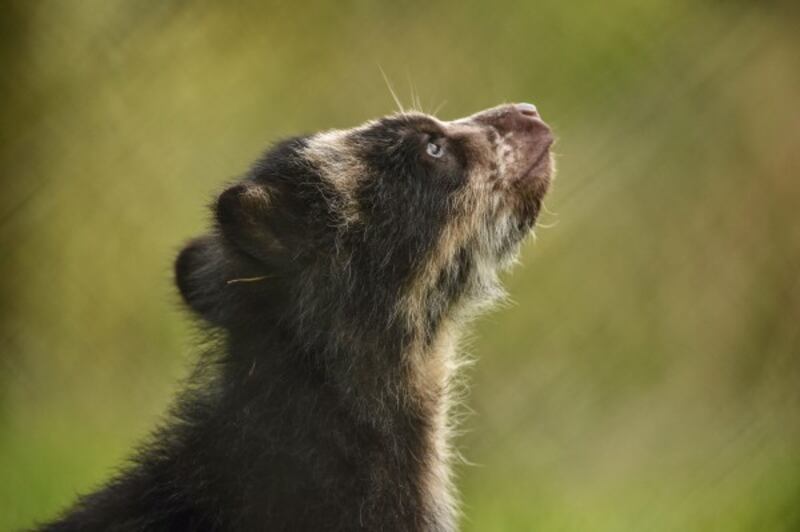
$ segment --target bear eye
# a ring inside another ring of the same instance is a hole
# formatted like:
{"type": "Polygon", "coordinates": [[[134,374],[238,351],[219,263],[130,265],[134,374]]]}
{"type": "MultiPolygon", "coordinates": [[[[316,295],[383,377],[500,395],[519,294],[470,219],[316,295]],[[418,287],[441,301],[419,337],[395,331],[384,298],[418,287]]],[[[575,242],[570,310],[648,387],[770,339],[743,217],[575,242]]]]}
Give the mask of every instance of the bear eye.
{"type": "Polygon", "coordinates": [[[427,154],[434,158],[438,158],[442,157],[445,151],[443,146],[434,142],[428,142],[426,149],[427,154]]]}

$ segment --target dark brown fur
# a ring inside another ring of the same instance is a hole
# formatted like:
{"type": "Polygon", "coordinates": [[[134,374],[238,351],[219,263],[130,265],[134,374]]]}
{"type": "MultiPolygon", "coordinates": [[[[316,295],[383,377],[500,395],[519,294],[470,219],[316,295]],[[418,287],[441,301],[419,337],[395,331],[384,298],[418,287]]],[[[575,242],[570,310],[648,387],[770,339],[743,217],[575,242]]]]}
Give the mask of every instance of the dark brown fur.
{"type": "Polygon", "coordinates": [[[174,276],[187,305],[208,325],[211,346],[199,366],[192,386],[181,395],[169,423],[155,432],[122,473],[97,492],[84,497],[59,520],[39,528],[43,531],[186,531],[325,530],[447,531],[456,529],[456,499],[449,475],[448,412],[458,334],[467,318],[500,294],[496,271],[512,262],[519,245],[533,226],[552,172],[549,148],[553,138],[532,106],[501,106],[458,121],[446,122],[418,113],[401,113],[345,131],[333,131],[287,140],[270,149],[243,180],[222,192],[214,207],[215,224],[210,233],[191,242],[178,257],[174,276]]]}

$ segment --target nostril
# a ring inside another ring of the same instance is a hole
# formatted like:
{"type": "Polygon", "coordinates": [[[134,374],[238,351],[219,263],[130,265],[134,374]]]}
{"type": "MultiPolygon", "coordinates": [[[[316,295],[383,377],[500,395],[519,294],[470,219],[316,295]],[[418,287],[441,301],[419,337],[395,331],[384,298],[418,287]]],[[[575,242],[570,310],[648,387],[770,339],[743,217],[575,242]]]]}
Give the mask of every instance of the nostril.
{"type": "Polygon", "coordinates": [[[519,103],[521,104],[516,104],[516,108],[522,115],[532,117],[539,117],[539,114],[537,108],[534,104],[528,103],[519,103]]]}

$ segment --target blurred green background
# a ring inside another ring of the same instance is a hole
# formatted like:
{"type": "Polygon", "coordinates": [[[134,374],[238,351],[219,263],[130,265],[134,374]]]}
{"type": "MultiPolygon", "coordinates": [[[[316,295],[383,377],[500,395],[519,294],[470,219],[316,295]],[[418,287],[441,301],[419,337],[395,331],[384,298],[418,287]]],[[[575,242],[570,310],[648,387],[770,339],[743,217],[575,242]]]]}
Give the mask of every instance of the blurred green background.
{"type": "Polygon", "coordinates": [[[460,448],[471,465],[458,466],[467,531],[800,531],[800,14],[793,3],[640,0],[509,2],[135,2],[96,0],[76,2],[3,2],[0,14],[0,162],[0,530],[14,530],[50,516],[107,477],[164,412],[191,363],[196,334],[171,284],[171,263],[181,244],[207,227],[206,205],[223,183],[241,173],[266,145],[282,136],[333,127],[348,127],[394,109],[379,69],[383,69],[406,104],[417,93],[424,108],[448,120],[506,101],[533,101],[558,133],[559,173],[537,236],[508,282],[513,302],[479,321],[469,348],[477,357],[460,448]]]}

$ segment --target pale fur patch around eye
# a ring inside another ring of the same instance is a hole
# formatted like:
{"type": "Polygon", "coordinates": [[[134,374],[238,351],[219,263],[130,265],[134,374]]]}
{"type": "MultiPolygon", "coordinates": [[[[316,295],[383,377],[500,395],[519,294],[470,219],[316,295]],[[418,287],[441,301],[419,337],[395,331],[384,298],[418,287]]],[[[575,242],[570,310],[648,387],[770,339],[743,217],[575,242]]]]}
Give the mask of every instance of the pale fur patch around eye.
{"type": "Polygon", "coordinates": [[[339,194],[340,198],[335,207],[347,224],[358,221],[361,217],[359,207],[355,197],[360,181],[366,175],[366,168],[350,136],[354,130],[329,130],[315,135],[309,139],[306,147],[303,151],[303,155],[308,162],[339,194]]]}

